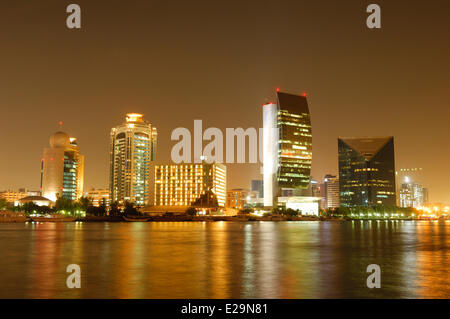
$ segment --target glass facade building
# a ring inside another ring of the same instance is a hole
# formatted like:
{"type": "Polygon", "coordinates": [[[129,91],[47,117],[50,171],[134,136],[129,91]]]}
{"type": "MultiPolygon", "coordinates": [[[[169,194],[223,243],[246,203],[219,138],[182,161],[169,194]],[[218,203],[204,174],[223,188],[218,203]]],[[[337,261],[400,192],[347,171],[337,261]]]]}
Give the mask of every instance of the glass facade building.
{"type": "Polygon", "coordinates": [[[312,157],[312,133],[310,115],[306,95],[298,95],[277,91],[277,103],[268,103],[263,106],[263,120],[264,124],[263,133],[264,182],[264,206],[273,206],[277,197],[307,196],[311,196],[310,183],[310,177],[312,157]]]}
{"type": "Polygon", "coordinates": [[[79,153],[79,148],[76,139],[71,137],[63,132],[57,132],[50,137],[50,148],[45,148],[41,164],[41,188],[42,196],[52,201],[56,201],[59,196],[73,201],[77,200],[83,196],[84,186],[84,156],[79,153]]]}
{"type": "Polygon", "coordinates": [[[67,199],[74,200],[76,199],[77,179],[76,179],[78,164],[77,160],[75,158],[74,153],[65,152],[64,157],[63,183],[63,191],[62,196],[67,199]]]}
{"type": "Polygon", "coordinates": [[[279,92],[277,92],[278,102],[278,125],[280,137],[279,139],[278,160],[278,174],[277,179],[279,188],[296,189],[304,190],[309,188],[312,156],[312,134],[310,116],[306,96],[302,96],[279,92]]]}
{"type": "Polygon", "coordinates": [[[125,123],[112,129],[111,131],[110,162],[110,200],[122,204],[127,201],[134,203],[139,206],[147,205],[149,201],[150,183],[150,163],[155,160],[157,132],[155,128],[149,123],[145,121],[142,114],[131,113],[127,115],[125,123]]]}
{"type": "Polygon", "coordinates": [[[410,207],[417,208],[422,206],[428,202],[428,192],[426,188],[419,184],[411,181],[410,177],[405,177],[405,181],[401,184],[399,194],[399,201],[400,207],[410,207]]]}
{"type": "Polygon", "coordinates": [[[394,147],[394,141],[393,137],[378,137],[376,138],[338,138],[338,144],[340,205],[344,207],[385,205],[383,206],[396,206],[395,168],[394,147]]]}

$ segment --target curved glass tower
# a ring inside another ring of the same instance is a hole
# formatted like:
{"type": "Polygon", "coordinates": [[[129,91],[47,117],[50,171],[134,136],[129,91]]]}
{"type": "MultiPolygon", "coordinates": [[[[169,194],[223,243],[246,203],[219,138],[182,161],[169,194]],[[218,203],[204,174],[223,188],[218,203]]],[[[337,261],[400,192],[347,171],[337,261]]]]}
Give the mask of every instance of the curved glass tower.
{"type": "Polygon", "coordinates": [[[134,203],[139,206],[147,205],[150,197],[150,163],[155,160],[157,131],[151,124],[145,121],[142,114],[131,113],[126,115],[126,122],[119,126],[112,128],[111,133],[110,158],[110,188],[111,202],[119,202],[121,205],[127,201],[134,203]]]}

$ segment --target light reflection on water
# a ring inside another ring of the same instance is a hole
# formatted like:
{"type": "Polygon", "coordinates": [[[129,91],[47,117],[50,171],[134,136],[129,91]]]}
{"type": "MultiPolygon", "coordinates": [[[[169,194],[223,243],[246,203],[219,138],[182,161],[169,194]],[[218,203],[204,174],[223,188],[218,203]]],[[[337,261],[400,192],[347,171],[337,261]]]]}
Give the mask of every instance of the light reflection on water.
{"type": "Polygon", "coordinates": [[[450,268],[449,243],[450,222],[376,221],[351,221],[347,222],[264,222],[242,223],[223,222],[203,223],[54,223],[0,224],[0,298],[450,298],[450,268]],[[366,267],[370,264],[379,264],[382,270],[382,289],[368,289],[366,285],[366,267]],[[82,289],[68,289],[66,285],[66,267],[70,264],[79,264],[82,271],[82,289]]]}

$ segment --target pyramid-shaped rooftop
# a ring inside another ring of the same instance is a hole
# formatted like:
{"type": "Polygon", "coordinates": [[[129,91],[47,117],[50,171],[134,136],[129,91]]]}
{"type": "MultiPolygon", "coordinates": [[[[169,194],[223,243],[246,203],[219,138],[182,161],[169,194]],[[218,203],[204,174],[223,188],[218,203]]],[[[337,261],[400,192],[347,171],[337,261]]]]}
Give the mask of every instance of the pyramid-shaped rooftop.
{"type": "Polygon", "coordinates": [[[367,160],[371,160],[387,143],[394,138],[391,136],[387,137],[375,137],[353,138],[338,138],[346,144],[366,158],[367,160]]]}

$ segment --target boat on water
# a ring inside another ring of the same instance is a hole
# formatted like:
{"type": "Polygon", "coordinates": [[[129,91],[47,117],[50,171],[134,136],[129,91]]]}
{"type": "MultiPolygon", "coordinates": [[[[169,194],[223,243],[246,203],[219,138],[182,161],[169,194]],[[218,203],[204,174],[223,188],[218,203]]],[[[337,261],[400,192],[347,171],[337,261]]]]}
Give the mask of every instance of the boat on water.
{"type": "Polygon", "coordinates": [[[50,215],[40,216],[33,216],[31,217],[32,221],[37,222],[72,222],[76,221],[77,217],[65,216],[66,215],[56,214],[48,214],[50,215]]]}
{"type": "Polygon", "coordinates": [[[128,222],[147,222],[152,219],[150,218],[152,217],[142,216],[124,216],[126,215],[122,216],[123,219],[128,222]]]}
{"type": "Polygon", "coordinates": [[[0,211],[0,223],[21,223],[26,222],[30,220],[24,213],[20,212],[0,211]]]}

